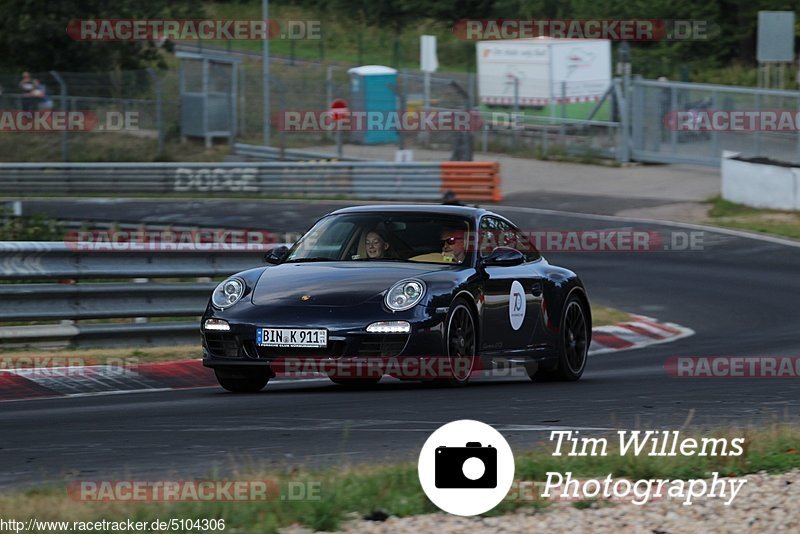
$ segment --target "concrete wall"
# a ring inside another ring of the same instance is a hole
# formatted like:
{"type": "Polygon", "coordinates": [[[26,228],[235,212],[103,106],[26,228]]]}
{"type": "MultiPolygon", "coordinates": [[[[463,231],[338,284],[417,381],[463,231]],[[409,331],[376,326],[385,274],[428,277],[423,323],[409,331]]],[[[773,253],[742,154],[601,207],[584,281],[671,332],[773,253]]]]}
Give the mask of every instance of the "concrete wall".
{"type": "Polygon", "coordinates": [[[739,156],[736,152],[724,151],[722,156],[721,169],[722,183],[721,187],[723,199],[757,208],[765,208],[787,210],[800,210],[800,167],[789,167],[741,161],[732,158],[739,156]]]}

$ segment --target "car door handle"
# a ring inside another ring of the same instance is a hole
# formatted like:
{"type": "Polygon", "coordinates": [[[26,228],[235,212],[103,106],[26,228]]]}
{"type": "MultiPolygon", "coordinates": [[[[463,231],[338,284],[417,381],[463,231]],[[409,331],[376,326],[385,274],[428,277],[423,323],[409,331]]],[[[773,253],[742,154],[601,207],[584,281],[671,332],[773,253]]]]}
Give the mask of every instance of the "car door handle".
{"type": "Polygon", "coordinates": [[[543,292],[542,288],[542,284],[540,282],[536,282],[532,285],[531,290],[534,297],[541,297],[543,292]]]}

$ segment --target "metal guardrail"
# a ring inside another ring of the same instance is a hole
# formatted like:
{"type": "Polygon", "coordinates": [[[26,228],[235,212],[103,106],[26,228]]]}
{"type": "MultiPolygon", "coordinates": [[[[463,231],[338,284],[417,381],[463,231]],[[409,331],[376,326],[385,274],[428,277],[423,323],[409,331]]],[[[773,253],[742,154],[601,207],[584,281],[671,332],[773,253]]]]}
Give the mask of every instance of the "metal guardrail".
{"type": "Polygon", "coordinates": [[[168,244],[156,246],[154,250],[106,250],[96,245],[55,242],[0,242],[0,299],[3,303],[0,313],[0,345],[54,343],[93,346],[187,343],[198,342],[200,317],[216,284],[209,278],[222,278],[236,272],[263,265],[263,256],[270,245],[200,244],[171,251],[168,244]],[[60,321],[56,324],[3,326],[4,322],[29,322],[60,321]],[[187,321],[149,322],[149,318],[193,318],[187,321]],[[193,281],[173,281],[177,278],[189,278],[193,281]]]}
{"type": "Polygon", "coordinates": [[[364,158],[358,158],[345,156],[340,158],[336,154],[290,149],[284,149],[260,145],[254,145],[237,143],[233,145],[233,150],[236,155],[259,160],[302,161],[376,161],[364,158]]]}
{"type": "Polygon", "coordinates": [[[121,250],[123,246],[88,244],[56,242],[0,242],[0,281],[44,280],[49,279],[100,279],[200,277],[219,277],[262,264],[265,251],[264,245],[198,244],[193,247],[176,245],[174,251],[169,243],[152,250],[130,250],[121,250]]]}
{"type": "Polygon", "coordinates": [[[248,163],[223,163],[0,163],[0,194],[37,195],[109,194],[109,191],[131,196],[216,194],[220,195],[322,197],[347,197],[364,199],[419,200],[435,200],[442,197],[439,163],[344,162],[276,163],[248,163]]]}

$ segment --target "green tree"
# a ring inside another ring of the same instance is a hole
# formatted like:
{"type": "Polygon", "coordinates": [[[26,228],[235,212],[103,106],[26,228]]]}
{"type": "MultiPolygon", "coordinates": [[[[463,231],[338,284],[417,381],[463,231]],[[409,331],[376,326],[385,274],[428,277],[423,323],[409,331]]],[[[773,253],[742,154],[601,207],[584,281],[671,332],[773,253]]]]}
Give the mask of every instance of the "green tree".
{"type": "Polygon", "coordinates": [[[103,0],[62,0],[47,3],[40,0],[0,0],[0,13],[5,14],[0,20],[0,48],[6,52],[0,56],[0,67],[4,70],[20,70],[43,71],[47,70],[84,71],[132,70],[151,65],[164,67],[159,48],[152,42],[92,42],[76,41],[69,37],[66,30],[70,21],[78,19],[135,19],[202,18],[203,12],[201,5],[187,2],[172,2],[168,0],[117,0],[110,2],[103,0]]]}

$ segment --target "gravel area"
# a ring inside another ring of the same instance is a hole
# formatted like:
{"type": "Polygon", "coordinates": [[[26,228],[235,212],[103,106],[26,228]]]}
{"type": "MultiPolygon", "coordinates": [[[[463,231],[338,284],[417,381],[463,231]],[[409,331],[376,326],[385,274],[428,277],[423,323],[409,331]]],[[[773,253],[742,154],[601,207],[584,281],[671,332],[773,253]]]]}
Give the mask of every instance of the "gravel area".
{"type": "MultiPolygon", "coordinates": [[[[690,506],[682,506],[680,501],[666,499],[654,501],[641,506],[630,504],[594,504],[591,508],[579,509],[568,503],[556,503],[540,511],[528,507],[500,517],[480,518],[464,518],[441,513],[403,518],[391,517],[382,522],[360,520],[347,522],[342,525],[344,532],[374,533],[414,533],[487,532],[526,533],[538,531],[573,532],[627,532],[652,534],[657,533],[736,533],[744,531],[761,532],[800,532],[800,469],[779,475],[757,474],[745,475],[748,481],[730,506],[726,506],[718,499],[700,500],[690,506]]],[[[286,529],[297,533],[302,529],[286,529]]]]}

